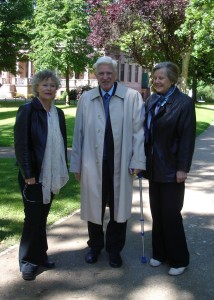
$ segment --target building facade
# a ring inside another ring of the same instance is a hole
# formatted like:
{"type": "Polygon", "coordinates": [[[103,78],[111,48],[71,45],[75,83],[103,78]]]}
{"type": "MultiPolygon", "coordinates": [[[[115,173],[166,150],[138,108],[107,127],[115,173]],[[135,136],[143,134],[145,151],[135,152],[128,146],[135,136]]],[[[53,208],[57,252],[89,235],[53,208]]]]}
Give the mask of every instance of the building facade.
{"type": "MultiPolygon", "coordinates": [[[[17,75],[15,76],[8,72],[0,72],[0,98],[10,99],[11,98],[31,98],[32,94],[31,84],[32,78],[35,72],[34,67],[32,62],[28,61],[23,62],[19,61],[21,62],[17,62],[17,75]]],[[[149,87],[148,76],[149,75],[145,76],[146,72],[142,68],[142,67],[135,63],[125,56],[121,54],[111,54],[112,58],[118,60],[118,80],[120,83],[137,90],[142,94],[144,99],[149,92],[149,87]]],[[[87,69],[85,73],[79,74],[74,74],[69,80],[69,90],[76,89],[86,86],[94,87],[98,84],[94,73],[90,73],[87,69]]],[[[57,99],[63,94],[66,89],[66,85],[65,78],[61,78],[61,86],[57,93],[57,99]]]]}

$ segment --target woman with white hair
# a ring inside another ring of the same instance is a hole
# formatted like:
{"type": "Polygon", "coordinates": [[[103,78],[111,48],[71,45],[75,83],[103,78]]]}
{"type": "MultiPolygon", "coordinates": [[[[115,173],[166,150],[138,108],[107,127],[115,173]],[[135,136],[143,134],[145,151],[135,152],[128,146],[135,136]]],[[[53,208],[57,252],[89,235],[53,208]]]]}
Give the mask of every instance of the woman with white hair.
{"type": "Polygon", "coordinates": [[[125,245],[127,221],[131,215],[133,177],[131,173],[137,174],[140,170],[145,169],[144,140],[144,135],[142,123],[143,101],[139,92],[121,85],[116,81],[117,71],[117,62],[110,57],[100,57],[94,65],[95,73],[98,80],[99,86],[83,94],[78,102],[71,157],[71,164],[70,169],[75,175],[76,179],[80,181],[81,191],[81,219],[88,221],[88,228],[89,238],[88,242],[89,250],[85,257],[86,263],[95,263],[100,255],[101,250],[105,247],[109,255],[109,263],[111,267],[119,268],[122,264],[122,259],[120,253],[125,245]],[[103,222],[106,206],[109,206],[110,214],[110,219],[107,226],[105,242],[104,239],[103,222]]]}
{"type": "Polygon", "coordinates": [[[152,71],[153,85],[156,92],[146,100],[145,135],[145,149],[147,160],[147,165],[145,177],[149,178],[149,188],[150,204],[153,221],[152,238],[153,254],[149,264],[153,267],[157,267],[166,261],[170,267],[168,274],[174,276],[181,275],[185,270],[189,263],[189,254],[184,231],[181,212],[184,200],[185,185],[185,181],[191,165],[195,142],[195,133],[196,123],[194,102],[190,97],[180,91],[176,85],[179,75],[179,69],[177,65],[171,62],[162,62],[154,66],[152,71]]]}

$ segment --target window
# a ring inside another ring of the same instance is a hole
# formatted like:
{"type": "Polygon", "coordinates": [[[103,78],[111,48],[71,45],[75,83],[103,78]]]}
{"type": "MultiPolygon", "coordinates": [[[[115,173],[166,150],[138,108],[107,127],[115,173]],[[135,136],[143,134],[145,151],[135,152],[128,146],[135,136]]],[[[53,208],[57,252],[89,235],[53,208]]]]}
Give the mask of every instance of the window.
{"type": "Polygon", "coordinates": [[[121,64],[120,78],[120,81],[124,81],[124,73],[125,65],[123,64],[121,64]]]}
{"type": "Polygon", "coordinates": [[[128,68],[128,81],[131,82],[132,78],[132,65],[129,65],[128,68]]]}
{"type": "Polygon", "coordinates": [[[135,82],[138,82],[138,79],[139,67],[138,65],[135,65],[135,82]]]}

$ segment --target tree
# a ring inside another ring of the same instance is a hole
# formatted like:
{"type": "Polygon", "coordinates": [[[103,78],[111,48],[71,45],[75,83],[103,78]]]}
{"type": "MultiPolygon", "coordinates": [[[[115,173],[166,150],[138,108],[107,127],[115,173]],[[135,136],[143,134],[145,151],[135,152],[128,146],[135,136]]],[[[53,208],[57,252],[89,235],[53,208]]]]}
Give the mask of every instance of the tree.
{"type": "Polygon", "coordinates": [[[121,0],[117,1],[97,0],[87,0],[91,14],[90,22],[92,32],[89,37],[89,41],[94,47],[108,49],[114,45],[118,45],[122,51],[145,68],[151,68],[157,62],[166,60],[170,60],[178,64],[182,72],[181,88],[186,91],[189,68],[189,64],[198,66],[200,71],[191,73],[193,80],[193,76],[206,77],[209,72],[208,78],[212,78],[210,71],[213,67],[213,28],[214,24],[213,19],[213,0],[147,0],[143,1],[139,0],[121,0]],[[200,63],[203,68],[205,72],[201,72],[200,63]],[[205,65],[208,66],[204,69],[205,65]]]}
{"type": "Polygon", "coordinates": [[[56,69],[59,74],[65,76],[66,82],[67,102],[69,102],[69,78],[73,71],[79,73],[85,70],[85,68],[90,61],[90,55],[93,51],[91,46],[88,45],[86,40],[90,30],[87,20],[86,2],[82,0],[73,0],[75,1],[63,0],[60,1],[56,0],[38,0],[37,3],[34,16],[34,28],[32,31],[33,36],[32,36],[30,56],[34,62],[36,70],[40,70],[45,68],[56,69]]]}
{"type": "Polygon", "coordinates": [[[196,100],[197,98],[197,83],[200,79],[206,84],[213,84],[213,80],[214,60],[214,22],[213,18],[214,14],[214,5],[213,1],[209,0],[191,0],[186,10],[186,19],[184,23],[178,32],[177,31],[178,35],[188,36],[191,31],[191,41],[189,44],[189,67],[190,81],[192,86],[193,94],[193,99],[196,100]]]}
{"type": "Polygon", "coordinates": [[[0,70],[4,71],[8,71],[16,75],[16,64],[17,60],[21,59],[25,50],[27,49],[29,41],[28,33],[26,29],[26,25],[30,20],[32,16],[33,12],[33,0],[21,0],[23,1],[15,0],[1,1],[0,2],[0,54],[0,70]]]}
{"type": "Polygon", "coordinates": [[[164,60],[171,60],[181,65],[181,54],[185,51],[187,43],[187,37],[179,37],[174,33],[184,21],[185,13],[185,8],[188,2],[187,0],[147,0],[143,1],[139,0],[122,0],[112,3],[112,1],[88,0],[88,2],[91,12],[90,24],[92,29],[89,39],[91,44],[99,48],[108,48],[117,42],[121,49],[141,65],[146,68],[151,67],[156,62],[164,60]]]}

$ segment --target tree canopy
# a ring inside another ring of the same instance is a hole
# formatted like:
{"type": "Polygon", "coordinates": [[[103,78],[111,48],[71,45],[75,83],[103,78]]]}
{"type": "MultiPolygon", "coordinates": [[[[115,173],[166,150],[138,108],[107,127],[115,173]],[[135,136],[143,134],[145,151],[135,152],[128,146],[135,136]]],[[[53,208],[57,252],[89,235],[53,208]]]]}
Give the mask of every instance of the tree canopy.
{"type": "Polygon", "coordinates": [[[68,67],[73,71],[79,72],[83,71],[86,65],[89,61],[89,55],[92,51],[92,47],[87,44],[86,39],[90,29],[87,20],[85,1],[81,0],[73,0],[75,1],[63,0],[59,1],[55,0],[37,0],[37,3],[34,15],[34,28],[32,31],[31,48],[31,52],[30,56],[34,61],[36,69],[47,68],[57,68],[60,73],[65,74],[68,67]]]}
{"type": "Polygon", "coordinates": [[[91,13],[90,24],[92,31],[89,37],[89,42],[94,46],[100,48],[107,48],[117,43],[121,49],[141,65],[148,68],[152,66],[156,61],[169,60],[176,62],[181,66],[181,54],[185,51],[187,43],[187,36],[176,36],[175,32],[181,25],[184,21],[185,17],[185,10],[188,0],[148,0],[144,1],[136,0],[121,0],[116,2],[101,0],[88,0],[91,13]]]}
{"type": "Polygon", "coordinates": [[[188,49],[189,63],[188,69],[189,71],[189,81],[192,87],[193,93],[193,99],[196,100],[197,98],[197,84],[199,80],[204,82],[204,84],[213,84],[214,73],[214,18],[213,20],[214,12],[214,2],[210,0],[190,0],[185,12],[185,21],[177,32],[178,36],[185,36],[189,37],[188,49]]]}
{"type": "Polygon", "coordinates": [[[30,57],[34,62],[36,70],[47,68],[52,69],[57,69],[58,73],[66,77],[66,85],[67,95],[69,92],[69,76],[74,72],[78,73],[84,71],[86,66],[90,63],[90,55],[93,50],[91,46],[87,44],[87,38],[90,29],[87,20],[87,10],[85,1],[81,0],[73,0],[75,1],[63,0],[60,1],[56,0],[38,0],[36,6],[34,17],[33,29],[31,31],[32,35],[30,53],[30,57]]]}
{"type": "Polygon", "coordinates": [[[92,31],[89,36],[89,42],[95,47],[99,49],[107,49],[118,45],[122,51],[142,66],[149,69],[157,62],[162,61],[170,60],[178,64],[182,71],[182,85],[185,91],[189,69],[191,75],[196,73],[194,66],[198,69],[197,76],[203,77],[207,80],[213,78],[211,70],[213,67],[214,34],[213,9],[214,4],[212,0],[147,0],[143,1],[139,0],[120,0],[116,1],[100,0],[87,0],[90,10],[90,17],[89,21],[92,31]]]}
{"type": "Polygon", "coordinates": [[[0,1],[0,2],[0,54],[0,71],[9,71],[15,74],[16,72],[16,62],[22,57],[24,50],[28,49],[28,44],[29,40],[28,35],[26,28],[27,23],[29,22],[33,12],[33,0],[21,0],[23,1],[16,0],[0,1]]]}

